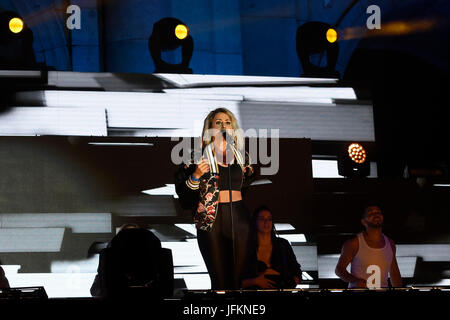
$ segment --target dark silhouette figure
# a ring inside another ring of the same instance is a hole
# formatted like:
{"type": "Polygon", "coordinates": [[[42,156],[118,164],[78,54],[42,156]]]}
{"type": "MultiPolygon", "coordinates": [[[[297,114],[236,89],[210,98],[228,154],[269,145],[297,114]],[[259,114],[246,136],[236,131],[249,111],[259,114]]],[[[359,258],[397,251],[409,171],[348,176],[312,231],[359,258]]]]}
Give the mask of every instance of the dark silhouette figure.
{"type": "Polygon", "coordinates": [[[121,298],[132,299],[149,297],[160,299],[173,295],[173,264],[171,250],[162,248],[160,240],[149,230],[140,228],[123,229],[112,239],[109,246],[101,251],[99,261],[98,274],[91,288],[91,295],[107,298],[121,298]]]}
{"type": "Polygon", "coordinates": [[[0,267],[0,289],[9,289],[10,287],[8,279],[6,278],[5,273],[2,267],[0,267]]]}

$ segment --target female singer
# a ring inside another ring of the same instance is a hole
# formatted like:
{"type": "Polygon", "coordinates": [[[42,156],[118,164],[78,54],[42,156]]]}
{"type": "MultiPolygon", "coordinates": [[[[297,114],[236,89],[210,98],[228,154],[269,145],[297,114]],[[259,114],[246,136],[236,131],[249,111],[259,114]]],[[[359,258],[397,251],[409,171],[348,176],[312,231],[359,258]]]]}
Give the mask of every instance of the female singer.
{"type": "Polygon", "coordinates": [[[193,215],[197,230],[197,241],[211,280],[211,286],[212,290],[227,289],[238,289],[240,282],[240,277],[244,266],[247,249],[248,228],[250,215],[243,203],[241,190],[249,181],[254,172],[244,151],[242,151],[243,139],[236,119],[232,112],[224,108],[219,108],[210,112],[204,121],[202,136],[202,159],[189,165],[182,166],[177,172],[175,180],[176,190],[183,208],[193,208],[193,215]]]}

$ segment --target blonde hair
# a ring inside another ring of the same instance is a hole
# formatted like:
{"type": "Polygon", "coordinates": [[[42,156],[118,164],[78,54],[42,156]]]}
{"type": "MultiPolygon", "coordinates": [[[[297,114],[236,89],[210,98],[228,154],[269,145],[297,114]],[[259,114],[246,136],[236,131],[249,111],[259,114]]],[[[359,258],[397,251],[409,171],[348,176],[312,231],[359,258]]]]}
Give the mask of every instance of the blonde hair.
{"type": "Polygon", "coordinates": [[[212,142],[212,138],[211,133],[212,122],[215,116],[219,113],[225,113],[230,119],[232,124],[233,134],[233,139],[238,150],[242,150],[244,146],[244,138],[243,134],[242,129],[240,129],[236,118],[232,112],[226,108],[220,107],[213,110],[208,114],[204,121],[202,133],[202,148],[206,147],[206,146],[212,142]]]}

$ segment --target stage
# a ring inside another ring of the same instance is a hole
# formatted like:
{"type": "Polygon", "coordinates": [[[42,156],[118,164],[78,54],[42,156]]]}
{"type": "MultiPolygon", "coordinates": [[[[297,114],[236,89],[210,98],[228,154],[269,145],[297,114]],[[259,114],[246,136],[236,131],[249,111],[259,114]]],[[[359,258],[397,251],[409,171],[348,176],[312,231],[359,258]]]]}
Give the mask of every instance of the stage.
{"type": "Polygon", "coordinates": [[[123,297],[115,299],[81,298],[51,298],[14,295],[6,299],[4,295],[0,296],[0,306],[2,311],[10,311],[18,315],[37,315],[45,317],[59,318],[69,315],[75,317],[116,317],[123,314],[128,317],[137,316],[149,319],[292,319],[302,317],[323,317],[344,318],[353,317],[356,311],[359,316],[370,316],[389,317],[396,315],[404,317],[416,315],[419,311],[432,314],[445,309],[450,297],[450,287],[413,287],[405,288],[371,290],[363,289],[295,289],[273,290],[239,290],[231,291],[193,290],[185,291],[184,297],[177,299],[163,299],[159,300],[141,295],[123,297]]]}

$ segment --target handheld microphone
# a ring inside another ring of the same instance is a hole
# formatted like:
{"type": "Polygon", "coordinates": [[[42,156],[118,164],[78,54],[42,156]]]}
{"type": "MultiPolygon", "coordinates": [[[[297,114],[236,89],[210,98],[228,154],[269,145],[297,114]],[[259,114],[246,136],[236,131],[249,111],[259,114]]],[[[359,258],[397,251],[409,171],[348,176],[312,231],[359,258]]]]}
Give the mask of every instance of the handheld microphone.
{"type": "Polygon", "coordinates": [[[232,135],[231,135],[224,129],[222,129],[221,132],[224,139],[226,140],[227,144],[230,143],[230,144],[234,144],[234,141],[232,135]]]}

